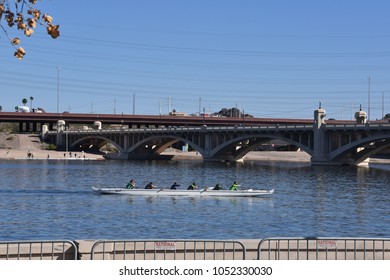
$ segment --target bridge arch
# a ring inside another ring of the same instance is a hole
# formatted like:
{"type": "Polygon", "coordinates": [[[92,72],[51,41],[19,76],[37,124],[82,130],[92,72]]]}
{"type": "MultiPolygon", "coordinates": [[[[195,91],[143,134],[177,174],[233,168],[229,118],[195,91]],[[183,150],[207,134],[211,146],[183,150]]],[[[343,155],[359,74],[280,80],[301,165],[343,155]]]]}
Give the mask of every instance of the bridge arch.
{"type": "Polygon", "coordinates": [[[141,140],[127,149],[125,152],[128,154],[130,158],[136,155],[140,156],[140,155],[144,157],[148,155],[149,157],[153,156],[157,156],[170,147],[176,143],[181,142],[188,144],[192,149],[200,153],[204,157],[205,152],[200,146],[182,137],[171,135],[154,135],[141,140]]]}
{"type": "Polygon", "coordinates": [[[248,153],[253,150],[262,143],[270,142],[268,141],[273,140],[279,140],[284,142],[295,146],[304,151],[310,155],[312,155],[312,149],[306,145],[302,143],[283,136],[276,134],[257,134],[249,136],[245,135],[239,136],[228,141],[216,147],[210,151],[209,159],[229,159],[232,161],[237,161],[241,159],[248,153]]]}
{"type": "Polygon", "coordinates": [[[103,136],[99,136],[93,135],[95,136],[87,136],[80,138],[79,138],[73,142],[70,143],[70,147],[72,147],[74,148],[80,145],[80,144],[89,143],[92,145],[95,145],[100,149],[105,145],[108,143],[112,145],[121,153],[125,152],[124,151],[124,149],[117,143],[109,138],[103,136]]]}
{"type": "Polygon", "coordinates": [[[350,143],[343,146],[329,153],[329,160],[332,161],[345,162],[350,164],[357,165],[365,160],[370,157],[379,153],[384,150],[390,148],[390,134],[382,134],[380,135],[375,135],[368,137],[363,138],[350,143]]]}

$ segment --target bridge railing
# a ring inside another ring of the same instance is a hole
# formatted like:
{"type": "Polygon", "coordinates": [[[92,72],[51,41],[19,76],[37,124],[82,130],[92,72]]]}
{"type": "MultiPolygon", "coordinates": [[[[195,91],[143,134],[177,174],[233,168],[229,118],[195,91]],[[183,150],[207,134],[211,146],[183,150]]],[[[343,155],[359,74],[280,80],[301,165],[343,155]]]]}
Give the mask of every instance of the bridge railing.
{"type": "Polygon", "coordinates": [[[245,246],[240,241],[210,240],[110,240],[108,241],[98,241],[93,244],[91,251],[91,259],[106,260],[244,260],[246,252],[245,246]]]}
{"type": "MultiPolygon", "coordinates": [[[[272,125],[250,126],[216,126],[182,127],[168,127],[160,128],[162,127],[152,128],[132,128],[110,129],[99,130],[93,129],[84,130],[80,129],[72,130],[67,130],[63,133],[76,134],[116,133],[138,133],[153,132],[157,133],[176,132],[200,132],[204,131],[207,132],[211,131],[213,132],[236,131],[252,131],[285,130],[310,130],[314,127],[311,125],[298,124],[294,125],[272,125]]],[[[56,135],[58,131],[48,131],[47,134],[50,135],[56,135]]]]}
{"type": "Polygon", "coordinates": [[[390,123],[367,123],[363,124],[334,124],[330,125],[328,124],[326,125],[326,129],[337,130],[351,130],[349,129],[358,130],[374,130],[372,129],[381,130],[386,130],[390,129],[390,123]]]}
{"type": "Polygon", "coordinates": [[[258,246],[258,259],[261,260],[344,260],[386,260],[390,259],[390,238],[381,239],[379,238],[319,238],[308,238],[301,237],[297,238],[266,238],[261,240],[258,246]]]}

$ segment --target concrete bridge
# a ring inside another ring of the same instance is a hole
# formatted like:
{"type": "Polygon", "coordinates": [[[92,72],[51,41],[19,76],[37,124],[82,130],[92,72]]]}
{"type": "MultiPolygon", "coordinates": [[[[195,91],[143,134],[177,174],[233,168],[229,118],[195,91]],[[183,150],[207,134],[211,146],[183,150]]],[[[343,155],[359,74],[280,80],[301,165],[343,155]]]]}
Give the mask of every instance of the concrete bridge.
{"type": "Polygon", "coordinates": [[[65,122],[58,123],[57,131],[45,132],[44,137],[48,140],[55,141],[57,147],[68,150],[83,149],[90,147],[100,148],[109,143],[115,147],[118,152],[106,154],[108,159],[163,159],[162,152],[176,143],[181,142],[200,153],[205,161],[239,161],[248,153],[260,145],[271,140],[280,140],[288,144],[293,145],[309,154],[313,165],[357,165],[371,156],[382,152],[390,148],[390,124],[382,122],[366,123],[366,113],[362,111],[356,112],[356,123],[332,124],[327,124],[325,120],[326,112],[320,108],[314,111],[314,124],[289,124],[217,126],[177,127],[145,128],[134,128],[79,130],[65,130],[65,122]]]}

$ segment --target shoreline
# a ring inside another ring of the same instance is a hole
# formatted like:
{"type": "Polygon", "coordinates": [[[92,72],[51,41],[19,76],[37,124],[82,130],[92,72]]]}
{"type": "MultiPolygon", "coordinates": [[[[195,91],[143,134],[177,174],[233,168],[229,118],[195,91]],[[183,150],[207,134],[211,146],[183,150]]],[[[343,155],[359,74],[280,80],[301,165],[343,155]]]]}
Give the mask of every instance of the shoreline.
{"type": "Polygon", "coordinates": [[[30,149],[27,150],[23,149],[0,149],[0,160],[105,160],[102,155],[95,154],[82,152],[76,152],[72,151],[67,153],[62,151],[44,150],[30,149]]]}
{"type": "MultiPolygon", "coordinates": [[[[33,150],[0,148],[0,160],[78,160],[99,161],[106,160],[102,154],[97,154],[75,151],[70,152],[36,149],[33,150]]],[[[309,155],[304,152],[294,151],[251,151],[244,158],[244,162],[256,161],[261,162],[271,162],[306,164],[310,165],[311,161],[309,155]]],[[[195,152],[166,151],[161,154],[164,155],[173,155],[172,161],[204,161],[199,153],[195,152]]],[[[368,164],[390,164],[390,159],[386,158],[370,158],[368,164]]]]}
{"type": "MultiPolygon", "coordinates": [[[[96,154],[77,151],[68,152],[38,149],[24,149],[0,148],[0,160],[106,160],[102,154],[96,154]]],[[[310,156],[303,152],[284,152],[262,151],[255,152],[251,151],[244,157],[244,161],[262,161],[289,162],[310,163],[310,156]]],[[[161,155],[170,155],[174,157],[171,159],[177,161],[182,160],[186,160],[203,161],[202,156],[196,152],[185,152],[170,150],[162,153],[161,155]]]]}

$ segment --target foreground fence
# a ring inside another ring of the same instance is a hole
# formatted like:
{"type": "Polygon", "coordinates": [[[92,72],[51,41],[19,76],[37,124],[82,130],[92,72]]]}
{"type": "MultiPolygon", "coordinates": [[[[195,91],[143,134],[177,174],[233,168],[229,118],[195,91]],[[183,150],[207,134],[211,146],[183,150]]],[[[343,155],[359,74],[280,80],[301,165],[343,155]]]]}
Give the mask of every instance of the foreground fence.
{"type": "Polygon", "coordinates": [[[271,260],[390,260],[390,239],[362,238],[267,238],[261,240],[258,247],[258,259],[271,260]]]}
{"type": "Polygon", "coordinates": [[[91,255],[91,259],[126,260],[245,260],[245,247],[240,241],[208,240],[159,240],[155,241],[151,240],[119,240],[115,241],[98,241],[92,246],[91,255]]]}
{"type": "Polygon", "coordinates": [[[106,260],[390,260],[390,238],[312,238],[297,237],[299,238],[267,238],[259,240],[244,240],[240,241],[230,240],[106,240],[94,241],[90,240],[70,241],[65,240],[55,241],[22,241],[0,242],[0,260],[106,260]]]}
{"type": "Polygon", "coordinates": [[[73,241],[15,241],[11,242],[0,242],[0,260],[72,260],[70,259],[77,260],[78,258],[78,252],[77,247],[73,241]]]}

